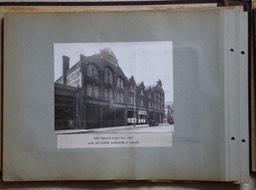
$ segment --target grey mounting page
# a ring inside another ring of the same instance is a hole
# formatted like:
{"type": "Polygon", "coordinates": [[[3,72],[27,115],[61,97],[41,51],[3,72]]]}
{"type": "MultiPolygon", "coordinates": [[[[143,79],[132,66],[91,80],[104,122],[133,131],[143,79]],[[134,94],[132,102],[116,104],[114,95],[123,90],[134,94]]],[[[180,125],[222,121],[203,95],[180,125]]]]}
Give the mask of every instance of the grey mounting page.
{"type": "Polygon", "coordinates": [[[186,10],[177,11],[167,10],[107,12],[67,13],[39,13],[7,14],[4,19],[4,108],[3,153],[3,178],[7,181],[82,180],[190,180],[247,182],[249,177],[248,138],[248,84],[247,13],[238,9],[226,8],[186,10]],[[124,147],[72,148],[57,148],[59,135],[54,132],[55,121],[54,78],[54,44],[82,43],[157,42],[167,42],[172,42],[173,68],[174,129],[172,133],[171,146],[124,147]]]}

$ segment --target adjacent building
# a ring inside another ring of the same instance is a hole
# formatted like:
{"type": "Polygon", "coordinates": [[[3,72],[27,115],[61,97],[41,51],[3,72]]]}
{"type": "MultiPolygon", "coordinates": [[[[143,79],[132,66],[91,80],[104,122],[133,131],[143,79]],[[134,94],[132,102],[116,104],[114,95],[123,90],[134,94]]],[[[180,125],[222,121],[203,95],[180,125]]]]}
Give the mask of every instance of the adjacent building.
{"type": "Polygon", "coordinates": [[[165,117],[164,121],[165,123],[174,124],[174,110],[173,103],[169,105],[166,105],[165,108],[165,117]]]}
{"type": "Polygon", "coordinates": [[[127,78],[118,64],[118,60],[113,52],[110,48],[105,48],[99,51],[101,52],[90,56],[80,55],[80,61],[70,68],[69,57],[63,55],[63,71],[62,75],[55,83],[55,130],[72,129],[86,129],[137,124],[144,124],[148,123],[149,119],[153,119],[159,123],[163,122],[165,112],[164,105],[165,94],[163,89],[161,79],[154,85],[146,87],[143,82],[137,84],[133,76],[127,78]]]}

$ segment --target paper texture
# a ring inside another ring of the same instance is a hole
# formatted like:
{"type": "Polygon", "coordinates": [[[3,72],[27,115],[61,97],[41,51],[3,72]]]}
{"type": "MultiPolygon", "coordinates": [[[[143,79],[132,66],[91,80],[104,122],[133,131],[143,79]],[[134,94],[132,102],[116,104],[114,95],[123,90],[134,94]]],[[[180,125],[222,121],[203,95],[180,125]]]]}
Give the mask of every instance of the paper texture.
{"type": "Polygon", "coordinates": [[[170,131],[169,133],[165,133],[161,134],[162,133],[150,134],[137,134],[139,133],[133,134],[97,134],[83,134],[79,135],[71,134],[58,135],[58,148],[100,148],[104,147],[106,148],[113,147],[111,148],[120,147],[171,147],[172,145],[172,134],[170,131]]]}

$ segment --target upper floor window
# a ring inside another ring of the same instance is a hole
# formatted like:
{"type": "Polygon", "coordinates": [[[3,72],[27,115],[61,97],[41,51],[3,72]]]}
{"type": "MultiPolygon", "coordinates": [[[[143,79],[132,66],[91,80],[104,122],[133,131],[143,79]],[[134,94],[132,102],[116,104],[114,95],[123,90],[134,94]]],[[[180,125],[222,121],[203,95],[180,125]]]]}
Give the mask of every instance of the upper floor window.
{"type": "Polygon", "coordinates": [[[113,91],[110,89],[104,89],[104,99],[107,100],[112,100],[113,98],[113,91]]]}
{"type": "Polygon", "coordinates": [[[154,92],[154,98],[157,102],[158,98],[158,93],[156,92],[154,92]]]}
{"type": "Polygon", "coordinates": [[[149,90],[148,94],[148,97],[151,98],[151,92],[149,90]]]}
{"type": "Polygon", "coordinates": [[[134,96],[132,94],[130,97],[130,104],[134,104],[134,96]]]}
{"type": "Polygon", "coordinates": [[[120,76],[117,80],[117,87],[122,88],[124,88],[124,82],[122,78],[120,76]]]}
{"type": "Polygon", "coordinates": [[[89,84],[87,84],[87,95],[89,96],[93,96],[93,85],[89,84]]]}
{"type": "Polygon", "coordinates": [[[135,86],[136,85],[132,84],[130,86],[131,90],[130,88],[131,92],[135,92],[135,86]]]}
{"type": "Polygon", "coordinates": [[[99,87],[98,86],[94,86],[94,97],[97,97],[98,99],[99,95],[99,87]]]}
{"type": "Polygon", "coordinates": [[[88,64],[87,71],[87,75],[96,79],[100,78],[99,77],[98,70],[94,65],[90,64],[89,66],[88,64]]]}
{"type": "Polygon", "coordinates": [[[149,108],[152,108],[152,104],[150,100],[149,103],[149,108]]]}
{"type": "Polygon", "coordinates": [[[144,106],[144,102],[141,98],[140,102],[140,106],[144,106]]]}
{"type": "Polygon", "coordinates": [[[109,84],[113,84],[113,73],[110,68],[105,68],[104,71],[104,82],[108,83],[109,84]]]}
{"type": "Polygon", "coordinates": [[[142,88],[140,91],[140,95],[143,96],[144,96],[144,90],[142,88]]]}
{"type": "Polygon", "coordinates": [[[124,100],[124,93],[120,92],[117,92],[116,97],[116,101],[118,102],[122,102],[123,104],[124,100]]]}
{"type": "Polygon", "coordinates": [[[99,87],[95,85],[91,84],[87,84],[87,95],[89,96],[98,98],[99,96],[99,87]]]}

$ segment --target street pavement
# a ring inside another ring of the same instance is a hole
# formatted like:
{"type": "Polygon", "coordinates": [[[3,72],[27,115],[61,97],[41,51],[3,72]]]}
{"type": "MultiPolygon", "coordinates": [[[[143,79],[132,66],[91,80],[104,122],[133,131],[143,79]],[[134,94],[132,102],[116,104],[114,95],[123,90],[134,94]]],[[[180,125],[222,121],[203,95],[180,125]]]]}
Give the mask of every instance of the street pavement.
{"type": "Polygon", "coordinates": [[[131,127],[131,125],[123,127],[114,127],[110,129],[108,128],[104,128],[96,129],[92,132],[102,133],[107,132],[115,133],[132,132],[173,132],[174,130],[174,126],[169,124],[165,124],[161,123],[163,124],[159,124],[159,126],[149,126],[148,124],[142,125],[136,125],[134,128],[133,124],[131,127]]]}
{"type": "Polygon", "coordinates": [[[134,125],[120,126],[104,128],[91,129],[87,130],[86,129],[70,130],[55,131],[56,134],[65,134],[84,133],[122,133],[127,132],[131,133],[132,132],[141,133],[162,132],[174,132],[174,125],[171,125],[167,123],[160,123],[159,126],[150,126],[147,124],[132,126],[134,125]]]}

